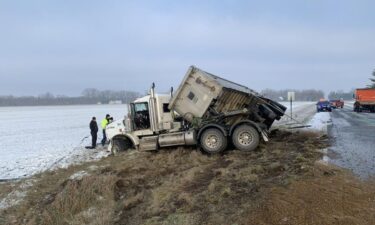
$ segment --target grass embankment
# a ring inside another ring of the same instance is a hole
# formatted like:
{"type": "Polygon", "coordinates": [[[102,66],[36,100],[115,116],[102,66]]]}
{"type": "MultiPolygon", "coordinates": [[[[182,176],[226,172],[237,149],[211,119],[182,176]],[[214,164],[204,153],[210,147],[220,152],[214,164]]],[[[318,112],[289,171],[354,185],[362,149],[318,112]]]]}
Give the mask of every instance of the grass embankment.
{"type": "MultiPolygon", "coordinates": [[[[342,178],[340,170],[317,166],[315,162],[321,157],[320,150],[328,144],[326,138],[312,133],[295,133],[279,132],[270,143],[263,145],[255,152],[247,153],[236,151],[229,151],[222,155],[208,156],[196,150],[183,148],[162,150],[156,153],[131,151],[102,160],[38,175],[33,178],[33,186],[29,188],[26,197],[17,205],[1,212],[0,221],[9,224],[164,224],[321,224],[319,218],[325,219],[334,211],[339,221],[343,218],[340,209],[334,206],[347,200],[337,198],[353,192],[348,189],[335,189],[336,182],[342,178]],[[335,199],[335,203],[330,203],[331,196],[335,199]],[[300,223],[304,219],[309,222],[300,223]],[[327,197],[327,202],[323,198],[327,197]]],[[[357,205],[361,205],[367,196],[367,187],[358,186],[358,196],[354,195],[357,205]]],[[[3,191],[9,191],[9,184],[2,185],[3,191]]],[[[366,219],[365,212],[357,213],[366,219]]],[[[340,185],[346,182],[341,181],[340,185]]]]}

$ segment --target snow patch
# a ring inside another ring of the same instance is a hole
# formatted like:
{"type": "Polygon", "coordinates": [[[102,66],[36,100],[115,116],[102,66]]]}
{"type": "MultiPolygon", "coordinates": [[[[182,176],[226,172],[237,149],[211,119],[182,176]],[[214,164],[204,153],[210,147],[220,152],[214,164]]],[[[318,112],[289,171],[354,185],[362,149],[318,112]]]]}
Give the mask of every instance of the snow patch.
{"type": "Polygon", "coordinates": [[[69,177],[70,180],[82,180],[82,178],[88,175],[90,175],[85,171],[80,171],[74,174],[69,177]]]}
{"type": "Polygon", "coordinates": [[[0,201],[0,210],[6,209],[8,208],[16,205],[19,204],[26,195],[26,192],[18,191],[12,191],[12,192],[8,194],[5,198],[0,201]]]}
{"type": "Polygon", "coordinates": [[[82,147],[78,148],[75,148],[72,152],[68,154],[64,157],[60,159],[51,166],[50,169],[54,170],[55,169],[62,168],[66,168],[71,165],[75,165],[90,161],[97,161],[103,158],[108,157],[111,153],[104,148],[102,147],[97,147],[97,149],[86,149],[82,147]]]}
{"type": "Polygon", "coordinates": [[[290,115],[291,114],[288,102],[280,102],[280,103],[288,108],[284,115],[279,121],[275,121],[273,125],[273,127],[278,128],[284,128],[293,127],[302,125],[306,122],[314,115],[316,111],[314,102],[294,102],[293,105],[293,120],[291,120],[290,115]]]}
{"type": "Polygon", "coordinates": [[[91,171],[95,171],[99,169],[99,166],[93,165],[92,165],[87,168],[91,171]]]}
{"type": "Polygon", "coordinates": [[[310,129],[323,132],[325,133],[329,132],[327,130],[329,124],[333,123],[332,122],[331,118],[330,113],[326,112],[321,112],[323,113],[316,113],[313,117],[308,124],[308,125],[312,126],[308,129],[310,129]]]}
{"type": "Polygon", "coordinates": [[[33,180],[28,180],[19,185],[19,189],[15,190],[14,190],[10,193],[4,198],[0,200],[0,210],[3,210],[14,206],[20,203],[26,195],[28,191],[28,190],[33,184],[33,180]]]}

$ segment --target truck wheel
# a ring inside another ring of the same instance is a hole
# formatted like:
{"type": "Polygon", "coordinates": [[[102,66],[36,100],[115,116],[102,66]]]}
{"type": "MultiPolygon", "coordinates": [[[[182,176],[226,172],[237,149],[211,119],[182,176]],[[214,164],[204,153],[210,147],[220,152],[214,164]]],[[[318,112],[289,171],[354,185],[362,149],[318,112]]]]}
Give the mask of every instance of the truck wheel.
{"type": "Polygon", "coordinates": [[[249,125],[241,125],[234,130],[232,137],[233,144],[234,144],[236,148],[242,151],[250,151],[255,150],[258,146],[260,141],[260,137],[258,131],[253,127],[249,125]]]}
{"type": "Polygon", "coordinates": [[[204,131],[201,137],[200,142],[202,149],[206,152],[210,154],[214,154],[219,153],[225,150],[227,147],[228,142],[226,137],[224,135],[220,130],[215,128],[211,128],[204,131]]]}
{"type": "Polygon", "coordinates": [[[112,147],[111,152],[113,155],[117,155],[120,152],[125,151],[131,148],[132,146],[131,142],[129,140],[121,138],[115,138],[117,139],[113,139],[112,147]]]}

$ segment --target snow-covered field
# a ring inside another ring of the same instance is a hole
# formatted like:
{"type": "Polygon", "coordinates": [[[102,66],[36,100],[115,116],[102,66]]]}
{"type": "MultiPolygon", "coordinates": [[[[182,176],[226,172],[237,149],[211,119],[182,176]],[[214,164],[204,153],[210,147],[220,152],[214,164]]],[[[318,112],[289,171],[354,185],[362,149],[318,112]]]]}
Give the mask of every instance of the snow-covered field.
{"type": "MultiPolygon", "coordinates": [[[[297,102],[292,102],[292,104],[293,110],[299,108],[309,105],[317,104],[315,103],[317,102],[305,101],[295,101],[297,102]]],[[[284,102],[278,102],[281,104],[285,106],[290,110],[290,102],[282,101],[284,102]]]]}
{"type": "MultiPolygon", "coordinates": [[[[0,179],[10,179],[23,177],[31,175],[35,173],[56,167],[63,167],[73,163],[102,157],[107,155],[104,149],[92,150],[86,150],[83,146],[90,145],[91,138],[82,139],[90,135],[89,124],[92,117],[97,116],[98,125],[107,113],[111,114],[115,120],[123,118],[127,111],[126,105],[86,105],[84,106],[57,106],[35,107],[6,107],[0,108],[0,179]]],[[[101,131],[98,132],[98,142],[100,142],[101,136],[101,131]]]]}
{"type": "MultiPolygon", "coordinates": [[[[82,141],[83,138],[90,135],[88,125],[92,116],[97,116],[98,124],[103,117],[108,113],[112,115],[115,119],[122,119],[127,112],[127,105],[90,105],[88,106],[62,106],[40,107],[10,107],[0,108],[0,135],[1,139],[0,144],[0,179],[9,179],[25,177],[42,171],[59,167],[65,167],[71,164],[89,160],[93,160],[101,158],[108,155],[105,148],[98,148],[95,150],[88,150],[83,147],[90,144],[90,137],[82,141]]],[[[321,113],[315,114],[315,103],[311,102],[295,102],[293,105],[294,118],[306,124],[310,124],[312,129],[316,130],[323,131],[330,120],[329,113],[321,113]]],[[[275,127],[290,126],[295,126],[289,124],[294,122],[284,116],[282,120],[275,123],[275,127]]],[[[101,130],[98,135],[98,142],[100,142],[101,136],[101,130]]],[[[281,102],[288,107],[289,107],[289,102],[281,102]]],[[[286,113],[289,115],[289,109],[286,113]]]]}

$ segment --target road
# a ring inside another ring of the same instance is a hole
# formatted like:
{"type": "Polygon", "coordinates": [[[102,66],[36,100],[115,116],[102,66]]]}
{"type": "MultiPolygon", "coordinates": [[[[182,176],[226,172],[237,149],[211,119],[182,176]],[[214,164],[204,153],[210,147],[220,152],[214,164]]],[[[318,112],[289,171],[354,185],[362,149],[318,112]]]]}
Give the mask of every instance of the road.
{"type": "Polygon", "coordinates": [[[331,113],[332,125],[328,129],[329,134],[333,139],[333,144],[328,151],[329,161],[335,164],[348,169],[363,178],[375,177],[375,113],[354,113],[351,104],[343,109],[336,109],[331,113]]]}

